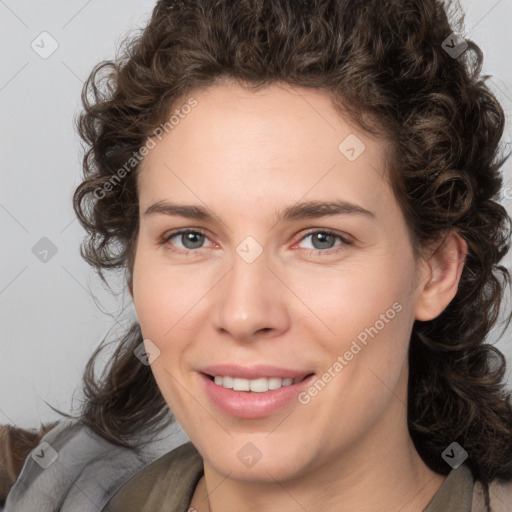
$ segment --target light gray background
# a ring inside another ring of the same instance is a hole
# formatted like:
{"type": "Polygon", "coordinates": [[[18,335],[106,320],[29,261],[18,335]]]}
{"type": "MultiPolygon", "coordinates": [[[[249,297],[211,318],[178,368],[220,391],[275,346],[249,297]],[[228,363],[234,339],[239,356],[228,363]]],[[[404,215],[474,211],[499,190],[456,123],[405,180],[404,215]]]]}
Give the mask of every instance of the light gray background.
{"type": "MultiPolygon", "coordinates": [[[[72,211],[71,196],[80,179],[82,150],[72,125],[73,117],[79,111],[82,85],[95,63],[114,56],[119,38],[145,24],[154,4],[154,0],[56,0],[50,1],[0,0],[0,40],[1,56],[0,79],[0,133],[1,161],[0,216],[2,239],[0,246],[0,423],[9,423],[28,428],[60,418],[45,404],[44,400],[68,412],[81,396],[78,390],[72,402],[73,392],[80,387],[81,377],[86,361],[112,326],[124,307],[124,320],[134,314],[131,303],[118,281],[116,298],[110,295],[81,258],[78,250],[83,233],[72,211]],[[43,237],[48,237],[57,248],[57,253],[46,262],[39,261],[31,249],[43,237]],[[57,41],[58,49],[45,60],[30,47],[34,39],[42,52],[50,48],[51,40],[39,35],[46,30],[57,41]],[[104,310],[113,316],[101,313],[92,295],[104,310]]],[[[485,72],[492,75],[491,86],[507,112],[508,119],[504,140],[511,150],[512,62],[509,55],[512,45],[512,0],[465,0],[460,2],[467,14],[464,35],[476,41],[485,53],[485,72]]],[[[512,329],[508,329],[498,345],[512,362],[512,329]]],[[[512,157],[506,165],[508,196],[503,202],[507,208],[512,208],[512,157]]],[[[120,333],[126,323],[120,322],[115,329],[120,333]]]]}

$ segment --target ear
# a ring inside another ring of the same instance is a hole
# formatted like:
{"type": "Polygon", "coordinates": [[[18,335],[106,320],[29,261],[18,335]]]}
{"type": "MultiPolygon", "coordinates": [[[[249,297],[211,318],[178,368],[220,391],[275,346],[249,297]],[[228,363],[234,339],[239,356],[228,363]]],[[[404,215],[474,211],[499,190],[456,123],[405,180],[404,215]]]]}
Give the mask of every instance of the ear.
{"type": "Polygon", "coordinates": [[[420,286],[418,290],[419,295],[415,305],[415,319],[422,321],[429,321],[439,316],[455,296],[457,292],[460,279],[468,251],[466,241],[455,231],[449,231],[438,246],[424,262],[420,277],[420,286]]]}

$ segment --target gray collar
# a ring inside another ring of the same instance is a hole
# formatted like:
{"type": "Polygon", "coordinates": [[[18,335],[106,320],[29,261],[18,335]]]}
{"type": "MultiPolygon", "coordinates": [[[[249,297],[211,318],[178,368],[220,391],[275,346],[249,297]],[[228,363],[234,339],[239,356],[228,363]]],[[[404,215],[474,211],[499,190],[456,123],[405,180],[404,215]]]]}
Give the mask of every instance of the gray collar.
{"type": "Polygon", "coordinates": [[[455,469],[452,469],[445,480],[423,512],[471,512],[474,480],[471,472],[469,468],[465,463],[455,469]]]}

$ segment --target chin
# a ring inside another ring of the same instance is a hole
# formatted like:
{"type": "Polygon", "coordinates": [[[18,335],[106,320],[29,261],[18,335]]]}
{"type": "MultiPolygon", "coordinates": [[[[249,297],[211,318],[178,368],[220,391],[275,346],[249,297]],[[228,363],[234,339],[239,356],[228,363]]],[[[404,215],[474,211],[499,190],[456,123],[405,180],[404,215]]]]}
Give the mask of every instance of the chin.
{"type": "Polygon", "coordinates": [[[236,442],[237,448],[222,449],[218,444],[212,449],[208,449],[203,457],[208,464],[221,474],[228,475],[231,479],[248,482],[258,482],[265,483],[290,480],[298,477],[302,474],[307,474],[309,465],[305,459],[304,453],[299,454],[299,444],[288,443],[284,449],[281,442],[279,446],[273,446],[269,441],[263,442],[254,441],[236,442]]]}

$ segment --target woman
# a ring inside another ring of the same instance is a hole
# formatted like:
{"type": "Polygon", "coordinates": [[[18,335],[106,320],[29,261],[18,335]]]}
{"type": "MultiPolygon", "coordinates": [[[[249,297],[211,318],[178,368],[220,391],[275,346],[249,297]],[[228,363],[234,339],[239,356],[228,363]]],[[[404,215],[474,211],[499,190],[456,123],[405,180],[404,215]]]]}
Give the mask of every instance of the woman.
{"type": "Polygon", "coordinates": [[[108,441],[127,447],[139,432],[156,431],[175,417],[191,440],[152,463],[123,485],[103,510],[292,511],[301,510],[414,511],[453,510],[506,510],[512,506],[512,403],[504,385],[505,357],[485,339],[496,320],[509,273],[498,265],[510,247],[509,215],[497,201],[502,183],[499,143],[504,123],[504,112],[480,76],[482,55],[477,45],[456,35],[439,0],[353,1],[160,1],[143,33],[128,44],[123,58],[98,65],[85,85],[79,131],[89,148],[84,159],[85,179],[75,192],[75,210],[89,235],[82,254],[99,271],[123,268],[138,318],[116,349],[106,380],[94,379],[92,357],[85,377],[87,400],[80,420],[108,441]]]}

